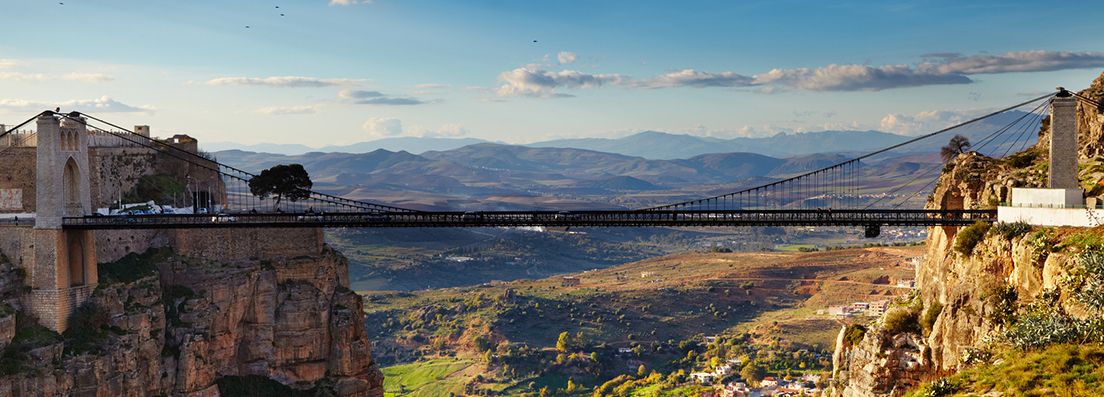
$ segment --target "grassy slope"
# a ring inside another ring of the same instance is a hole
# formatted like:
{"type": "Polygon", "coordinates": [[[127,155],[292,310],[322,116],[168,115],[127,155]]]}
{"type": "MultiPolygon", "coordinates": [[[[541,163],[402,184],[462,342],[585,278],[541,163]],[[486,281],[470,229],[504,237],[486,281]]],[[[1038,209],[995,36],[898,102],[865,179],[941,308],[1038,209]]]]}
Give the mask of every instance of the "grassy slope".
{"type": "MultiPolygon", "coordinates": [[[[674,255],[576,274],[583,281],[577,286],[563,287],[559,277],[491,284],[483,287],[441,289],[417,292],[366,292],[369,331],[384,362],[418,362],[386,368],[403,380],[423,364],[441,365],[433,353],[425,350],[429,341],[442,334],[443,323],[462,324],[465,331],[484,327],[506,341],[527,343],[536,348],[551,348],[560,331],[584,332],[594,340],[620,346],[626,344],[631,333],[637,342],[687,339],[697,334],[712,335],[732,329],[804,342],[825,350],[830,349],[841,322],[815,313],[816,309],[860,299],[885,299],[897,289],[869,283],[881,276],[911,278],[912,270],[902,265],[907,258],[921,254],[917,247],[857,249],[814,253],[692,254],[674,255]],[[508,305],[490,305],[458,315],[454,304],[481,294],[489,301],[509,290],[514,294],[508,305]],[[433,318],[444,314],[446,321],[420,321],[418,326],[381,326],[398,317],[433,318]],[[396,350],[419,353],[404,356],[387,354],[396,350]]],[[[479,354],[464,343],[470,339],[462,336],[449,342],[460,357],[476,359],[479,354]]],[[[459,372],[464,375],[435,381],[447,387],[460,387],[474,376],[469,372],[459,372]]],[[[673,357],[656,355],[642,360],[651,368],[661,367],[673,357]]],[[[531,379],[538,384],[561,385],[551,379],[531,379]]]]}
{"type": "Polygon", "coordinates": [[[385,380],[385,395],[389,397],[401,395],[418,397],[422,396],[429,397],[446,396],[451,392],[457,395],[463,395],[464,384],[474,378],[467,370],[475,364],[473,360],[443,358],[402,365],[392,366],[383,369],[385,380]],[[402,389],[406,393],[399,393],[402,389]]]}
{"type": "MultiPolygon", "coordinates": [[[[1097,344],[1076,345],[1062,344],[1050,346],[1042,350],[1025,352],[1017,350],[1006,351],[994,364],[970,368],[945,379],[958,391],[946,395],[1014,395],[1037,396],[1104,396],[1104,346],[1097,344]]],[[[908,394],[915,397],[926,396],[933,386],[928,384],[908,394]]]]}

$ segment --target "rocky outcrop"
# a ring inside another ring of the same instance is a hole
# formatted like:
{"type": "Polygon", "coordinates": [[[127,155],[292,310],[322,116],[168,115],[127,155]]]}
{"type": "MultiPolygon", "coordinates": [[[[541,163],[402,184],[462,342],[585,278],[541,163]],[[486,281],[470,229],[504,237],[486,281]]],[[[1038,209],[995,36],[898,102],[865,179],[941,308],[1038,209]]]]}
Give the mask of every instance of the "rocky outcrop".
{"type": "MultiPolygon", "coordinates": [[[[78,395],[114,396],[139,395],[219,396],[218,380],[230,377],[261,376],[298,390],[314,390],[344,396],[382,396],[382,375],[369,354],[371,347],[364,328],[360,297],[348,289],[346,258],[326,247],[320,254],[271,260],[228,263],[166,254],[144,255],[148,274],[133,280],[120,281],[116,270],[101,268],[101,284],[87,305],[106,318],[105,334],[90,352],[81,352],[68,330],[63,340],[35,347],[24,362],[29,366],[0,379],[0,395],[31,396],[78,395]]],[[[140,263],[130,256],[128,264],[140,263]]],[[[129,271],[142,272],[140,267],[129,271]]]]}
{"type": "Polygon", "coordinates": [[[874,328],[871,332],[866,334],[861,343],[846,350],[846,366],[837,371],[835,379],[845,382],[844,396],[866,397],[890,395],[900,395],[914,387],[922,381],[922,376],[930,367],[927,348],[918,335],[907,333],[892,335],[879,328],[874,328]]]}
{"type": "MultiPolygon", "coordinates": [[[[1086,101],[1079,101],[1078,108],[1078,123],[1080,148],[1079,153],[1081,158],[1085,159],[1104,156],[1104,108],[1086,101]]],[[[1090,87],[1078,93],[1083,97],[1098,103],[1104,103],[1104,73],[1094,80],[1090,87]]]]}
{"type": "MultiPolygon", "coordinates": [[[[1040,244],[1032,233],[987,233],[968,256],[953,249],[960,227],[933,227],[929,233],[926,258],[916,269],[917,293],[922,313],[933,316],[923,332],[887,333],[879,321],[873,324],[860,343],[849,347],[847,343],[837,343],[836,394],[847,396],[899,396],[922,381],[952,373],[969,364],[975,353],[986,349],[1004,331],[1000,317],[1011,298],[1014,305],[1023,306],[1039,299],[1047,292],[1057,292],[1060,310],[1075,317],[1086,312],[1069,295],[1063,282],[1075,267],[1078,253],[1074,246],[1055,252],[1040,244]]],[[[1048,125],[1044,122],[1039,144],[1011,158],[996,160],[973,153],[962,154],[945,168],[928,203],[928,208],[990,208],[1009,200],[1011,187],[1040,187],[1046,184],[1045,164],[1047,148],[1048,125]]],[[[1094,163],[1104,154],[1104,116],[1098,107],[1082,102],[1078,107],[1081,164],[1081,180],[1093,182],[1094,163]]],[[[1082,95],[1097,100],[1104,99],[1104,78],[1103,74],[1082,95]]],[[[1058,230],[1054,233],[1075,232],[1071,230],[1058,230]]]]}

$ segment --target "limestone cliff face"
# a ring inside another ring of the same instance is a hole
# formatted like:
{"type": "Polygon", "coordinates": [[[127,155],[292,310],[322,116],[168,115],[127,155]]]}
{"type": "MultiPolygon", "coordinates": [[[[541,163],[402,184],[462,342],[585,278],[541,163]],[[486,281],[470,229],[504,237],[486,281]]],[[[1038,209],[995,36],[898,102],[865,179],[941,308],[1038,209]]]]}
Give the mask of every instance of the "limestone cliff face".
{"type": "MultiPolygon", "coordinates": [[[[1078,113],[1079,139],[1080,149],[1079,153],[1082,158],[1091,158],[1104,155],[1104,108],[1082,101],[1078,104],[1078,113]]],[[[1104,74],[1095,79],[1091,86],[1078,94],[1097,102],[1104,102],[1104,74]]]]}
{"type": "MultiPolygon", "coordinates": [[[[1058,292],[1060,304],[1066,313],[1076,316],[1083,311],[1068,296],[1062,281],[1075,265],[1078,252],[1068,249],[1055,253],[1036,245],[1031,239],[1031,234],[1012,237],[990,232],[976,246],[970,256],[954,251],[956,235],[962,230],[954,227],[930,228],[926,259],[916,268],[917,298],[922,305],[921,313],[932,312],[934,319],[927,330],[893,334],[885,331],[884,318],[872,324],[860,342],[853,346],[844,339],[842,330],[837,346],[835,370],[837,382],[835,392],[847,396],[898,396],[926,380],[952,373],[968,363],[970,355],[992,343],[1003,330],[997,319],[1001,308],[1001,291],[1015,290],[1017,304],[1027,304],[1039,298],[1046,291],[1058,292]]],[[[1001,202],[1008,202],[1011,187],[1042,187],[1046,181],[1045,171],[1047,127],[1045,122],[1039,144],[1020,155],[1021,159],[996,160],[969,153],[956,159],[944,170],[928,203],[928,208],[991,208],[1001,202]]],[[[1080,154],[1082,163],[1098,161],[1104,153],[1104,115],[1098,107],[1081,103],[1078,109],[1080,136],[1080,154]]],[[[1081,94],[1097,100],[1104,99],[1104,74],[1081,94]]],[[[1094,167],[1083,167],[1082,179],[1090,177],[1094,167]]]]}
{"type": "MultiPolygon", "coordinates": [[[[313,389],[343,396],[382,396],[382,375],[370,355],[370,344],[364,329],[360,297],[348,289],[346,259],[333,250],[324,247],[319,254],[264,261],[236,261],[230,264],[204,259],[164,254],[148,256],[150,271],[133,280],[113,280],[111,272],[101,272],[101,284],[89,302],[105,314],[108,331],[92,353],[77,353],[67,335],[65,342],[40,343],[20,358],[25,367],[0,379],[0,395],[29,396],[85,395],[96,396],[142,396],[147,395],[218,396],[217,379],[228,377],[261,376],[301,390],[313,389]]],[[[0,336],[4,335],[4,320],[0,317],[0,336]]]]}

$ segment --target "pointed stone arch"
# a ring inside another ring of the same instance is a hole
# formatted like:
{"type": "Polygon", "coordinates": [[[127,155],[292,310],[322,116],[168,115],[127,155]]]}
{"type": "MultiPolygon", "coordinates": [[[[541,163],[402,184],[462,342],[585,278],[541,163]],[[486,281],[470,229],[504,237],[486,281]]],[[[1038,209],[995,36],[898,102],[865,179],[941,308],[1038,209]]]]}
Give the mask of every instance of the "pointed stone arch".
{"type": "Polygon", "coordinates": [[[79,216],[84,215],[80,191],[80,186],[82,175],[80,168],[74,158],[69,157],[64,167],[62,182],[64,212],[64,216],[79,216]]]}

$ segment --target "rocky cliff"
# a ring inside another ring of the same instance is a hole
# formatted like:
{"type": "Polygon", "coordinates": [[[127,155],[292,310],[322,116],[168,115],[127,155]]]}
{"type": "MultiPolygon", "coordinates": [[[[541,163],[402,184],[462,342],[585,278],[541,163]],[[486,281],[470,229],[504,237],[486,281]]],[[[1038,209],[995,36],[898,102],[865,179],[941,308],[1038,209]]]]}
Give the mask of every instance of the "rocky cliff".
{"type": "Polygon", "coordinates": [[[132,396],[155,395],[200,396],[233,395],[235,390],[271,391],[275,395],[305,395],[382,396],[382,375],[370,356],[370,343],[365,332],[360,297],[348,289],[346,258],[326,247],[319,254],[266,260],[236,260],[230,263],[177,255],[167,248],[153,249],[141,255],[132,254],[116,262],[100,265],[100,284],[91,299],[72,316],[70,328],[61,336],[38,326],[19,310],[17,296],[21,285],[20,272],[0,256],[0,298],[10,298],[0,312],[0,376],[0,395],[27,396],[85,395],[94,396],[132,396]]]}
{"type": "MultiPolygon", "coordinates": [[[[999,224],[967,228],[939,227],[930,229],[926,259],[916,269],[917,291],[909,300],[899,302],[881,319],[865,327],[845,328],[838,339],[834,372],[836,376],[835,393],[847,396],[900,396],[925,381],[939,378],[972,364],[984,361],[994,346],[1007,343],[1012,317],[1036,303],[1050,307],[1072,321],[1088,318],[1091,312],[1075,298],[1083,284],[1071,283],[1072,275],[1082,271],[1078,261],[1088,244],[1098,244],[1104,236],[1103,229],[1043,228],[1020,225],[999,224]]],[[[928,203],[929,208],[989,208],[1008,201],[1011,187],[1039,187],[1045,185],[1048,125],[1044,120],[1039,144],[1021,153],[1002,159],[992,159],[973,153],[962,154],[945,168],[928,203]]],[[[1099,107],[1082,103],[1078,109],[1080,141],[1081,181],[1089,197],[1100,196],[1104,150],[1104,115],[1099,107]]],[[[1082,95],[1098,100],[1104,98],[1104,78],[1103,74],[1082,95]]]]}

